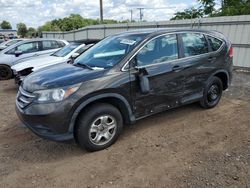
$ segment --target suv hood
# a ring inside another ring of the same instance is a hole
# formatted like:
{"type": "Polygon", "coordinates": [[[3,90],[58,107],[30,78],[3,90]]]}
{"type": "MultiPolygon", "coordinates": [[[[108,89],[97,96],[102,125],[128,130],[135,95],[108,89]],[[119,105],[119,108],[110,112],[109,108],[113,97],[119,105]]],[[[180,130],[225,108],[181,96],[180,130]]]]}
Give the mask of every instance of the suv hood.
{"type": "Polygon", "coordinates": [[[72,85],[83,82],[100,77],[103,75],[106,70],[104,69],[88,70],[90,69],[75,66],[71,64],[66,63],[62,63],[62,64],[53,65],[39,70],[33,73],[28,76],[23,80],[22,85],[23,89],[29,92],[33,92],[37,90],[49,89],[63,87],[63,86],[72,85]]]}
{"type": "Polygon", "coordinates": [[[64,60],[62,57],[48,56],[44,56],[42,57],[38,57],[33,59],[27,60],[23,62],[17,64],[11,67],[11,69],[12,69],[18,72],[28,68],[34,68],[47,65],[51,65],[55,64],[64,60]]]}

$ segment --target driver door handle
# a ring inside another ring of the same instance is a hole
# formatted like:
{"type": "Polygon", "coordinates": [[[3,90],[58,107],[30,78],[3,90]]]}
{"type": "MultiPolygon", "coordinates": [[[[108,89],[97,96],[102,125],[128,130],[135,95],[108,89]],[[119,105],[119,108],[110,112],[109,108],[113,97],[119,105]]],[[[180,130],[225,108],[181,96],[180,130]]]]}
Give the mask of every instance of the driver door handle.
{"type": "Polygon", "coordinates": [[[179,65],[176,65],[172,67],[172,71],[177,71],[183,69],[183,67],[179,65]]]}
{"type": "Polygon", "coordinates": [[[210,57],[209,56],[208,61],[212,63],[216,61],[216,57],[210,57]]]}

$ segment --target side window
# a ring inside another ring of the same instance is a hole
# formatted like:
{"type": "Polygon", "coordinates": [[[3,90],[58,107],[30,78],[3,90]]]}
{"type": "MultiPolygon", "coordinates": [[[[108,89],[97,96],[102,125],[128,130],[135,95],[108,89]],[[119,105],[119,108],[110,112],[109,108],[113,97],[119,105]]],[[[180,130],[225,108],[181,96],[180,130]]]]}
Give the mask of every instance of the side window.
{"type": "Polygon", "coordinates": [[[15,54],[16,48],[15,46],[14,48],[13,48],[6,52],[6,54],[15,54]]]}
{"type": "Polygon", "coordinates": [[[208,45],[206,40],[203,34],[191,33],[188,33],[180,35],[182,36],[184,52],[184,56],[186,57],[208,53],[208,45]]]}
{"type": "Polygon", "coordinates": [[[65,46],[66,44],[64,42],[60,41],[55,41],[59,47],[57,48],[61,48],[65,46]]]}
{"type": "Polygon", "coordinates": [[[86,51],[86,47],[85,46],[81,48],[76,51],[76,53],[81,54],[86,51]]]}
{"type": "Polygon", "coordinates": [[[209,42],[211,47],[212,51],[217,51],[221,46],[223,42],[220,40],[216,38],[211,36],[207,36],[209,42]]]}
{"type": "Polygon", "coordinates": [[[52,41],[52,47],[55,48],[60,48],[61,47],[58,43],[57,41],[52,41]]]}
{"type": "Polygon", "coordinates": [[[22,51],[22,53],[30,53],[39,51],[39,47],[38,42],[31,42],[23,44],[22,44],[18,46],[17,46],[15,50],[18,51],[22,51]]]}
{"type": "Polygon", "coordinates": [[[160,63],[169,61],[173,60],[178,59],[178,51],[177,38],[175,34],[170,34],[172,35],[167,35],[159,37],[151,41],[140,50],[136,57],[137,57],[137,60],[138,66],[143,66],[147,65],[160,63]]]}
{"type": "Polygon", "coordinates": [[[48,50],[53,49],[60,48],[60,47],[56,41],[42,41],[43,49],[44,50],[48,50]]]}

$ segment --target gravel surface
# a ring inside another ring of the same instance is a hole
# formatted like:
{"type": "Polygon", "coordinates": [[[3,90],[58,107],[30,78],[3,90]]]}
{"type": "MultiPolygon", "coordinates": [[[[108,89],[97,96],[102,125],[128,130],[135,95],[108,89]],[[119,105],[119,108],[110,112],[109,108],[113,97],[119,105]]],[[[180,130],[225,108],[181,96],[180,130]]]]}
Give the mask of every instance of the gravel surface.
{"type": "Polygon", "coordinates": [[[225,92],[219,105],[215,109],[205,110],[194,104],[172,110],[141,120],[134,125],[126,127],[120,139],[111,147],[102,151],[91,153],[82,150],[73,143],[57,143],[39,138],[22,125],[16,115],[14,106],[16,91],[13,81],[0,81],[0,187],[109,187],[198,187],[241,187],[245,188],[250,187],[250,72],[236,71],[233,82],[229,90],[225,92]]]}

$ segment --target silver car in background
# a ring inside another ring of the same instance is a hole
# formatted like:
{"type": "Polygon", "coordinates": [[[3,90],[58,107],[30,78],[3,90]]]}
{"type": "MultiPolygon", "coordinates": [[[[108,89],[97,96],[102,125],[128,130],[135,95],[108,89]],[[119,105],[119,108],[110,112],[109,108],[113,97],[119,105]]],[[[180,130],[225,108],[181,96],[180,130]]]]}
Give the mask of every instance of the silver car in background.
{"type": "Polygon", "coordinates": [[[54,39],[31,39],[29,40],[25,40],[17,43],[8,47],[1,51],[0,52],[0,80],[4,80],[9,79],[13,77],[13,73],[10,67],[25,60],[43,55],[50,54],[51,54],[63,47],[69,44],[68,42],[64,40],[54,39]]]}

